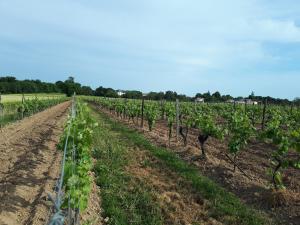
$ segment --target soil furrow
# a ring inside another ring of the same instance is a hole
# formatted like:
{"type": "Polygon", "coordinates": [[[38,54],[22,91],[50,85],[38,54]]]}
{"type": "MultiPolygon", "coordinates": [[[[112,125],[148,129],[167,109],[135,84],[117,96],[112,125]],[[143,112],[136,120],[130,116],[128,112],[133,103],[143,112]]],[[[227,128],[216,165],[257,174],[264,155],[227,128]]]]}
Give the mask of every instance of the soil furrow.
{"type": "Polygon", "coordinates": [[[16,224],[45,224],[51,203],[46,200],[47,191],[51,193],[59,174],[61,154],[55,149],[62,131],[70,103],[65,102],[32,116],[3,128],[0,132],[1,133],[0,140],[0,224],[7,224],[11,225],[16,224]]]}

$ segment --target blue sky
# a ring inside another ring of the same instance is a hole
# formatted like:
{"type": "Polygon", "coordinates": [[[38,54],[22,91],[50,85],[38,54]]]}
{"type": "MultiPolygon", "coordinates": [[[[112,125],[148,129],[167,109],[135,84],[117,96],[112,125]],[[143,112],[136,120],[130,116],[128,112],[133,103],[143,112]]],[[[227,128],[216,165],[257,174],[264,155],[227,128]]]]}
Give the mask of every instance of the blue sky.
{"type": "Polygon", "coordinates": [[[293,99],[300,96],[300,0],[180,0],[113,0],[109,1],[99,0],[53,0],[49,1],[27,0],[0,0],[0,75],[13,75],[20,79],[28,78],[49,81],[65,80],[71,74],[80,83],[94,87],[103,86],[124,89],[135,89],[147,92],[172,90],[190,95],[200,92],[217,91],[235,96],[247,96],[253,91],[258,95],[270,96],[293,99]]]}

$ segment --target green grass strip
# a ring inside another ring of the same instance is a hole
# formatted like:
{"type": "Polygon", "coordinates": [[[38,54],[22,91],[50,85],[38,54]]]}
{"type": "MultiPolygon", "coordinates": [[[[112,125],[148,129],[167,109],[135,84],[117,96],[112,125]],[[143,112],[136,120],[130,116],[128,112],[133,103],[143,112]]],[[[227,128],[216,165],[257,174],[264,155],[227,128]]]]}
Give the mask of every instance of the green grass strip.
{"type": "Polygon", "coordinates": [[[97,161],[94,169],[96,176],[96,183],[100,186],[101,190],[102,206],[104,210],[104,217],[109,217],[108,224],[121,225],[147,225],[153,224],[157,225],[164,224],[160,208],[153,198],[150,190],[142,182],[135,179],[130,174],[125,172],[125,167],[129,164],[131,159],[130,155],[135,154],[134,152],[122,144],[120,140],[112,130],[110,126],[104,122],[101,118],[94,114],[94,116],[99,125],[94,132],[94,149],[93,156],[97,161]]]}
{"type": "Polygon", "coordinates": [[[105,114],[98,111],[99,118],[107,124],[109,124],[111,129],[115,132],[119,133],[121,138],[126,139],[128,144],[135,145],[150,152],[159,159],[164,162],[165,166],[169,168],[187,181],[191,183],[192,187],[203,197],[209,201],[212,208],[212,217],[227,224],[243,224],[248,225],[271,224],[270,219],[264,216],[257,211],[246,205],[241,203],[240,199],[220,186],[210,179],[200,174],[199,169],[194,166],[189,164],[181,159],[174,153],[165,148],[155,146],[141,134],[134,130],[112,119],[105,114]]]}

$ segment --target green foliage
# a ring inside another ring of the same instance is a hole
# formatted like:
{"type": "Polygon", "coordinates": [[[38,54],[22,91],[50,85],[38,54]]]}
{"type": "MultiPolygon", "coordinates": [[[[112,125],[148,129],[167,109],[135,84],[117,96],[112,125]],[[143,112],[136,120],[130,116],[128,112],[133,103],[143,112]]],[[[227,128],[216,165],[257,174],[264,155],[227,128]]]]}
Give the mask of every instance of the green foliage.
{"type": "Polygon", "coordinates": [[[234,172],[236,168],[236,160],[237,156],[241,150],[245,149],[246,145],[247,146],[248,142],[253,135],[255,130],[252,124],[250,119],[246,116],[244,112],[237,110],[231,116],[228,122],[229,139],[228,146],[229,152],[234,156],[233,160],[234,164],[234,172]]]}
{"type": "Polygon", "coordinates": [[[133,101],[131,101],[126,104],[127,111],[126,109],[127,114],[129,117],[130,118],[134,119],[134,118],[139,116],[140,114],[141,107],[133,101]]]}
{"type": "Polygon", "coordinates": [[[196,127],[200,129],[202,134],[205,135],[219,139],[222,139],[224,136],[224,131],[221,126],[217,124],[215,119],[212,113],[208,110],[204,111],[202,111],[197,113],[195,116],[195,123],[196,127]]]}
{"type": "Polygon", "coordinates": [[[289,151],[293,150],[300,153],[300,129],[293,126],[291,126],[291,121],[287,119],[287,114],[283,115],[279,110],[274,110],[271,115],[272,119],[268,122],[265,130],[262,134],[262,137],[269,140],[278,147],[273,153],[272,156],[272,163],[273,169],[271,174],[272,176],[272,180],[273,184],[276,189],[280,188],[284,188],[284,185],[282,181],[282,174],[281,170],[283,170],[289,167],[299,168],[300,163],[299,158],[294,160],[289,157],[288,156],[289,151]]]}
{"type": "Polygon", "coordinates": [[[145,105],[145,116],[148,122],[149,130],[151,131],[154,125],[158,115],[159,115],[159,109],[158,105],[154,102],[150,102],[146,104],[145,105]]]}
{"type": "Polygon", "coordinates": [[[164,109],[167,119],[167,120],[169,131],[168,137],[169,139],[169,146],[170,144],[170,143],[172,135],[172,128],[174,123],[176,119],[176,109],[174,104],[169,102],[168,102],[164,105],[164,109]]]}
{"type": "Polygon", "coordinates": [[[253,126],[257,123],[258,123],[262,122],[260,120],[262,116],[262,109],[257,106],[253,105],[253,106],[247,108],[247,115],[248,117],[251,121],[253,126]]]}
{"type": "Polygon", "coordinates": [[[66,163],[64,173],[64,180],[65,194],[66,198],[64,202],[64,207],[68,207],[68,197],[70,197],[70,204],[72,208],[78,208],[82,211],[86,208],[89,196],[91,189],[91,179],[89,173],[92,168],[92,164],[91,151],[93,130],[97,125],[89,115],[89,111],[86,105],[78,102],[76,104],[76,116],[74,117],[70,116],[66,125],[64,133],[60,141],[59,147],[62,151],[67,138],[69,126],[70,126],[70,134],[68,139],[67,148],[66,163]]]}
{"type": "Polygon", "coordinates": [[[228,129],[230,136],[229,145],[228,143],[229,152],[232,154],[236,155],[241,150],[245,148],[249,140],[253,134],[254,132],[254,128],[251,123],[250,119],[242,112],[241,111],[237,111],[232,114],[232,115],[229,121],[228,122],[228,129]]]}
{"type": "Polygon", "coordinates": [[[147,184],[137,179],[126,170],[126,168],[135,157],[137,153],[135,149],[124,145],[124,141],[113,131],[111,126],[104,122],[98,115],[93,115],[99,122],[99,127],[96,128],[94,134],[94,142],[95,150],[93,151],[93,155],[97,162],[94,169],[96,176],[97,185],[99,185],[101,189],[101,204],[103,208],[103,217],[109,217],[108,224],[115,225],[129,225],[164,224],[161,210],[154,196],[147,186],[147,184]]]}
{"type": "Polygon", "coordinates": [[[76,82],[74,78],[70,77],[65,81],[58,81],[55,83],[51,83],[43,82],[39,80],[18,80],[14,77],[0,77],[0,92],[8,94],[25,93],[65,93],[68,97],[72,96],[74,92],[81,95],[93,95],[94,91],[90,87],[86,86],[81,86],[81,84],[76,82]]]}
{"type": "MultiPolygon", "coordinates": [[[[252,225],[265,224],[269,224],[269,220],[254,210],[240,202],[238,198],[231,193],[230,193],[208,178],[201,175],[196,167],[190,165],[181,159],[174,153],[164,148],[155,146],[148,141],[143,135],[119,123],[114,121],[104,114],[99,114],[98,118],[103,121],[108,128],[119,134],[119,139],[121,137],[122,142],[119,146],[136,146],[139,148],[146,150],[160,161],[163,163],[157,163],[164,166],[162,169],[168,168],[182,178],[191,184],[195,191],[207,200],[207,208],[210,212],[210,216],[226,224],[247,224],[252,225]]],[[[104,154],[102,150],[99,149],[97,156],[103,162],[98,164],[100,168],[103,168],[102,164],[106,163],[107,165],[105,169],[101,169],[101,173],[98,174],[99,178],[99,183],[104,184],[105,192],[111,196],[105,200],[110,207],[109,209],[110,215],[114,218],[118,218],[117,222],[114,220],[111,224],[128,224],[124,220],[128,214],[123,211],[124,207],[131,204],[123,204],[121,208],[119,203],[122,203],[128,199],[122,190],[127,187],[127,183],[122,179],[125,175],[114,167],[109,167],[117,161],[119,163],[125,161],[119,158],[128,155],[126,152],[115,152],[114,156],[110,159],[109,158],[113,154],[104,154]],[[117,182],[121,181],[121,186],[114,186],[115,182],[117,182]],[[115,180],[112,180],[111,176],[115,176],[115,180]],[[122,196],[121,199],[117,197],[122,196]]],[[[115,144],[117,139],[113,139],[110,143],[112,132],[111,132],[107,143],[115,144]]],[[[158,211],[148,209],[145,213],[156,212],[158,211]]],[[[97,144],[101,142],[101,138],[97,138],[97,144]]],[[[103,147],[101,149],[109,149],[112,147],[103,147]]],[[[157,220],[154,224],[161,224],[157,220]]],[[[107,133],[107,130],[100,132],[103,133],[107,133]]],[[[145,222],[140,224],[152,224],[145,222]]],[[[118,147],[112,149],[119,149],[118,147]]],[[[128,181],[129,177],[125,180],[128,181]]],[[[152,217],[153,219],[158,217],[152,217]]]]}
{"type": "MultiPolygon", "coordinates": [[[[181,123],[187,128],[193,127],[195,119],[194,117],[195,113],[194,114],[193,109],[191,105],[184,103],[182,104],[181,105],[180,111],[181,117],[180,115],[181,123]]],[[[195,110],[195,107],[194,108],[195,110]]]]}
{"type": "Polygon", "coordinates": [[[165,110],[164,108],[166,116],[167,117],[168,127],[172,127],[175,121],[176,117],[176,109],[174,103],[167,102],[165,105],[165,110]]]}
{"type": "Polygon", "coordinates": [[[63,97],[64,98],[46,99],[40,99],[36,97],[37,98],[26,100],[23,103],[18,101],[14,102],[8,102],[0,103],[1,104],[0,115],[0,126],[4,125],[9,122],[11,122],[15,120],[22,119],[23,117],[32,115],[45,109],[58,104],[67,100],[67,98],[63,97]]]}
{"type": "MultiPolygon", "coordinates": [[[[226,135],[229,141],[228,148],[229,152],[234,156],[234,162],[239,152],[246,148],[251,137],[256,138],[258,137],[273,143],[277,146],[277,150],[272,154],[271,160],[274,163],[270,166],[275,167],[272,174],[273,182],[283,180],[277,178],[283,173],[277,174],[277,172],[288,167],[300,168],[299,156],[292,159],[288,156],[288,152],[292,151],[299,155],[300,110],[296,107],[292,108],[283,106],[267,105],[265,117],[265,130],[262,130],[260,125],[262,121],[262,106],[257,105],[231,104],[198,104],[187,102],[181,102],[180,107],[180,114],[179,118],[182,125],[186,126],[186,132],[191,127],[199,129],[200,133],[198,140],[203,142],[201,145],[202,153],[205,153],[204,142],[210,137],[221,139],[226,135]]],[[[150,131],[153,127],[158,115],[166,115],[169,131],[169,137],[171,137],[172,127],[175,121],[176,114],[174,102],[168,102],[164,104],[159,104],[159,102],[149,101],[145,101],[145,107],[144,114],[148,122],[150,131]]],[[[104,107],[108,109],[117,111],[119,114],[123,113],[130,117],[130,115],[138,115],[134,111],[134,107],[141,107],[141,101],[137,100],[133,100],[97,98],[96,101],[104,107]]],[[[274,186],[280,186],[279,181],[274,186]]],[[[218,94],[213,95],[218,97],[218,94]]]]}

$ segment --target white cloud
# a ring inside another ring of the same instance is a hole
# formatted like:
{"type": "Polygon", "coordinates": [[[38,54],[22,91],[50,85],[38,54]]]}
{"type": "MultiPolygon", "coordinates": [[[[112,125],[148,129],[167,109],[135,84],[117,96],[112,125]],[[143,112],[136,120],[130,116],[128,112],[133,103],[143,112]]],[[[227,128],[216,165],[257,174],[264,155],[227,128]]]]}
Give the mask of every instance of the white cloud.
{"type": "Polygon", "coordinates": [[[0,50],[11,51],[13,57],[15,49],[11,50],[8,43],[15,42],[29,47],[20,55],[32,57],[34,62],[39,58],[46,60],[47,55],[51,55],[51,60],[55,60],[55,54],[58,53],[58,60],[64,59],[66,63],[75,67],[80,67],[79,71],[91,71],[95,73],[106,67],[110,73],[131,72],[145,73],[149,71],[163,75],[172,73],[174,80],[179,80],[178,85],[182,84],[183,77],[195,78],[195,74],[212,74],[218,79],[222,76],[228,76],[232,73],[243,74],[247,68],[254,68],[259,71],[259,64],[277,63],[284,55],[278,57],[273,55],[264,48],[264,43],[292,43],[296,44],[300,42],[300,29],[298,25],[300,20],[300,5],[291,0],[282,1],[260,0],[185,0],[154,0],[150,1],[134,0],[105,1],[61,0],[45,1],[31,0],[25,1],[12,0],[8,1],[0,1],[0,50]],[[216,69],[222,73],[213,73],[216,69]]]}

